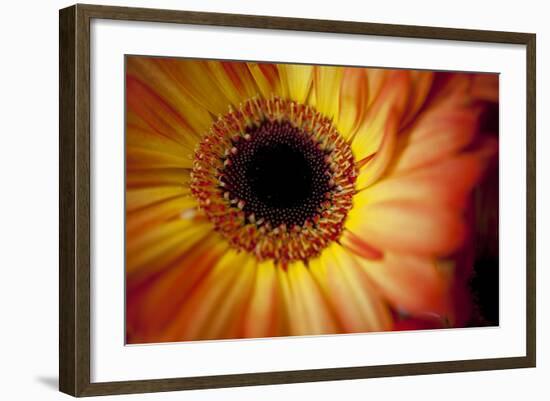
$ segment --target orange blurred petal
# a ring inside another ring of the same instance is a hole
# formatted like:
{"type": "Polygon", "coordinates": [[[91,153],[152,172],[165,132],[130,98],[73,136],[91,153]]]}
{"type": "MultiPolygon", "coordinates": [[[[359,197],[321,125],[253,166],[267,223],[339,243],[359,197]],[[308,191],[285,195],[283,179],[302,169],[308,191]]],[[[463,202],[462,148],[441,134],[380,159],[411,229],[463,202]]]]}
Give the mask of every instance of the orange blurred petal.
{"type": "Polygon", "coordinates": [[[430,256],[440,256],[447,255],[456,250],[463,242],[465,235],[465,225],[461,217],[455,211],[419,202],[393,200],[378,203],[359,208],[354,208],[350,213],[346,227],[374,247],[383,250],[430,256]]]}
{"type": "Polygon", "coordinates": [[[340,238],[340,244],[350,251],[366,259],[373,260],[380,260],[383,256],[383,252],[380,250],[375,248],[360,237],[353,233],[349,230],[344,230],[340,238]]]}
{"type": "Polygon", "coordinates": [[[380,181],[356,195],[354,201],[358,206],[394,200],[401,200],[421,202],[426,205],[432,205],[436,207],[445,207],[458,212],[465,206],[472,189],[477,183],[482,175],[486,163],[483,157],[476,153],[471,153],[448,159],[438,163],[414,170],[405,174],[392,175],[380,181]]]}
{"type": "Polygon", "coordinates": [[[472,141],[477,129],[478,112],[474,110],[458,106],[450,107],[445,104],[432,109],[421,115],[407,136],[403,138],[405,145],[397,159],[394,169],[398,171],[410,170],[425,165],[442,161],[460,151],[472,141]]]}
{"type": "Polygon", "coordinates": [[[401,124],[402,127],[406,125],[415,118],[418,112],[424,104],[432,85],[435,73],[427,71],[414,71],[410,71],[411,77],[411,84],[412,86],[411,95],[406,113],[401,124]]]}
{"type": "Polygon", "coordinates": [[[471,94],[474,98],[492,102],[498,102],[499,98],[499,74],[476,74],[473,80],[471,94]]]}
{"type": "Polygon", "coordinates": [[[439,270],[435,260],[413,256],[388,253],[382,262],[373,262],[362,259],[357,259],[364,270],[395,309],[409,314],[432,313],[443,315],[448,314],[450,305],[448,297],[448,276],[439,270]]]}
{"type": "Polygon", "coordinates": [[[128,276],[127,283],[129,289],[127,305],[129,327],[128,327],[129,337],[132,343],[138,343],[168,341],[175,341],[183,339],[175,337],[167,338],[165,332],[168,326],[173,323],[182,307],[195,288],[202,283],[227,250],[227,245],[216,235],[208,235],[204,236],[196,236],[192,242],[187,242],[179,258],[170,268],[144,289],[139,288],[133,275],[128,276]]]}

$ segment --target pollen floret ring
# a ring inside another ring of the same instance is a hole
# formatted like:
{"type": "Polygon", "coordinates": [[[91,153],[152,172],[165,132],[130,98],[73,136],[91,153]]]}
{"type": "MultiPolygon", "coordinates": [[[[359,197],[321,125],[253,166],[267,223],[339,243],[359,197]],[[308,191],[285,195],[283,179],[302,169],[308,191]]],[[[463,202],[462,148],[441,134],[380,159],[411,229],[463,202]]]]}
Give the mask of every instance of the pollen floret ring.
{"type": "Polygon", "coordinates": [[[357,172],[351,148],[335,129],[330,120],[311,107],[296,102],[274,97],[268,100],[256,98],[249,99],[238,109],[220,117],[212,126],[195,151],[191,185],[191,191],[216,230],[224,236],[234,248],[252,253],[260,260],[272,259],[283,265],[296,260],[306,261],[317,256],[329,243],[339,240],[347,214],[352,205],[357,172]]]}

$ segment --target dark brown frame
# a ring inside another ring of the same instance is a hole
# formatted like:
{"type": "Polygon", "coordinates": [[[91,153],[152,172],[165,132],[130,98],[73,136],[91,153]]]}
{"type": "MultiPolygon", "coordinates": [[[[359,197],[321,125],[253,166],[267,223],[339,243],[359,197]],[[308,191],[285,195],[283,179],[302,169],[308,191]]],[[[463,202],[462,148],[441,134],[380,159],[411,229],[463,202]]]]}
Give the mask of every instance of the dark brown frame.
{"type": "Polygon", "coordinates": [[[60,129],[60,201],[59,206],[60,228],[59,347],[59,390],[74,396],[86,396],[242,386],[411,375],[533,367],[536,363],[535,258],[535,218],[536,214],[535,181],[536,60],[535,56],[536,34],[412,26],[260,16],[85,5],[78,4],[61,10],[59,15],[60,99],[59,111],[60,129]],[[90,102],[90,22],[93,18],[252,28],[264,28],[286,30],[467,41],[517,44],[526,46],[527,86],[527,194],[527,249],[526,268],[527,293],[526,356],[502,358],[323,369],[147,380],[90,383],[90,102]]]}

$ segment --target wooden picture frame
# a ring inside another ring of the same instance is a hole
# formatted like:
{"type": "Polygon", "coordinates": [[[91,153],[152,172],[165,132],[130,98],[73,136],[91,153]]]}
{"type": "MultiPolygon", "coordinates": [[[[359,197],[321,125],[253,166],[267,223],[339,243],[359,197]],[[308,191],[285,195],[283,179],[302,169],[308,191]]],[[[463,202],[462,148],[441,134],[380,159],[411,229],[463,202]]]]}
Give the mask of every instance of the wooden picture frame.
{"type": "Polygon", "coordinates": [[[75,396],[87,396],[243,386],[412,375],[534,367],[536,359],[535,268],[535,97],[535,54],[536,38],[534,34],[354,22],[165,10],[86,5],[80,4],[60,10],[59,22],[60,32],[60,76],[60,121],[60,193],[59,212],[60,218],[59,361],[59,391],[75,396]],[[90,349],[90,209],[90,22],[94,19],[158,22],[216,26],[367,35],[525,45],[526,49],[527,93],[527,111],[526,128],[527,158],[526,275],[526,356],[513,357],[358,367],[352,367],[226,375],[92,383],[90,379],[91,354],[90,349]]]}

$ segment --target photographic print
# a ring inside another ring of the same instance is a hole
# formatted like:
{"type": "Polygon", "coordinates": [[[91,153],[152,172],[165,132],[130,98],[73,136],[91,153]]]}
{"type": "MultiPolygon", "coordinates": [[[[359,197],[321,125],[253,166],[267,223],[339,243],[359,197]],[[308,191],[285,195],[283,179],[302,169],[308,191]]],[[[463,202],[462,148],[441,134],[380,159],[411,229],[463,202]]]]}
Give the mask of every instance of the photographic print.
{"type": "Polygon", "coordinates": [[[125,63],[126,245],[126,344],[358,333],[499,326],[499,182],[498,159],[499,127],[499,74],[195,59],[127,55],[125,63]]]}

